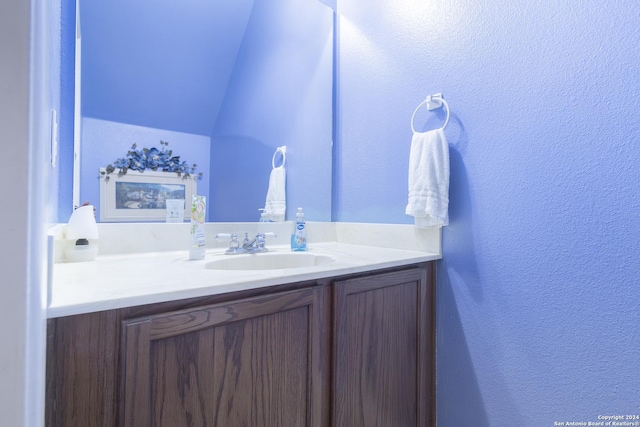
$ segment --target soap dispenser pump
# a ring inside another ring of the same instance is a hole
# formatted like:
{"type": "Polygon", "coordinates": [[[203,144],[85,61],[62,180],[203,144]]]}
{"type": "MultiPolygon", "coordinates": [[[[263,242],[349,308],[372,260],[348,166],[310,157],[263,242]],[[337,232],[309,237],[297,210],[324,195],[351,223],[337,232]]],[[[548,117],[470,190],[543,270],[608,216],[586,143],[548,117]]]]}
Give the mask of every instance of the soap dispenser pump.
{"type": "Polygon", "coordinates": [[[296,216],[291,237],[291,251],[308,251],[307,242],[307,238],[306,223],[303,210],[300,206],[297,211],[296,216]]]}
{"type": "Polygon", "coordinates": [[[259,208],[261,209],[257,209],[261,212],[260,214],[260,218],[259,222],[263,223],[264,222],[273,222],[269,219],[269,215],[266,213],[264,208],[259,208]]]}

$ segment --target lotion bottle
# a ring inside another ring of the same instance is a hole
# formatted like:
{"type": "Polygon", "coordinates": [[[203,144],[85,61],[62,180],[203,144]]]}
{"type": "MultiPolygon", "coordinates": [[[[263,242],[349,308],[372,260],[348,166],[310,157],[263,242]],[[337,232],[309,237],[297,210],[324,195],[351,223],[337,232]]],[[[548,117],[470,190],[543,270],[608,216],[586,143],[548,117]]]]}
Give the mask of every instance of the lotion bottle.
{"type": "Polygon", "coordinates": [[[191,213],[190,238],[189,259],[194,260],[200,260],[205,258],[205,238],[204,223],[206,208],[206,200],[205,196],[193,195],[191,213]]]}
{"type": "Polygon", "coordinates": [[[293,230],[291,236],[291,251],[308,251],[307,242],[307,235],[305,218],[301,208],[298,208],[298,212],[296,214],[296,218],[294,223],[293,230]]]}

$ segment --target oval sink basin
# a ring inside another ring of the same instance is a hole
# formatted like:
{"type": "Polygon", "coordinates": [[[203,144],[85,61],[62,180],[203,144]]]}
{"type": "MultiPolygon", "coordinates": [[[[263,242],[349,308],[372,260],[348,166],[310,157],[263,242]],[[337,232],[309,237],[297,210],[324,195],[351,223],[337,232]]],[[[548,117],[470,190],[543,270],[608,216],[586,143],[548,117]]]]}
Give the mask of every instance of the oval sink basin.
{"type": "Polygon", "coordinates": [[[333,263],[335,259],[326,255],[321,255],[303,252],[282,253],[266,252],[268,253],[233,255],[227,255],[223,258],[205,264],[205,269],[222,270],[258,270],[287,269],[318,266],[333,263]]]}

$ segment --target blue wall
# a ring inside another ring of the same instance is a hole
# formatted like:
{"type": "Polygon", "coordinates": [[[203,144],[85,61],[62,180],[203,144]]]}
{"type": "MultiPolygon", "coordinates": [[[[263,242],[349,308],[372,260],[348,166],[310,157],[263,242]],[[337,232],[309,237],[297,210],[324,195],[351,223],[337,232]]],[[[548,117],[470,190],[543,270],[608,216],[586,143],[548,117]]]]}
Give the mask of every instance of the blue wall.
{"type": "Polygon", "coordinates": [[[274,152],[277,146],[287,145],[286,165],[287,219],[292,219],[297,207],[303,206],[308,219],[318,221],[331,221],[332,118],[333,46],[333,10],[316,0],[282,0],[277,1],[256,1],[247,28],[212,135],[211,163],[212,169],[210,214],[213,221],[257,221],[259,217],[258,209],[264,207],[274,152]]]}
{"type": "MultiPolygon", "coordinates": [[[[50,114],[51,108],[56,111],[58,145],[57,149],[55,167],[48,163],[47,178],[47,210],[46,215],[47,221],[51,224],[69,219],[72,209],[73,131],[73,108],[74,55],[75,41],[74,37],[75,5],[74,1],[68,0],[57,0],[46,3],[47,26],[47,57],[48,67],[47,98],[48,122],[52,119],[50,114]]],[[[48,145],[50,135],[46,136],[48,145]]]]}
{"type": "MultiPolygon", "coordinates": [[[[50,200],[49,206],[57,206],[57,216],[54,211],[50,219],[52,223],[61,222],[66,222],[72,213],[73,197],[72,191],[73,183],[73,148],[74,126],[74,93],[75,39],[75,2],[71,0],[61,0],[60,32],[53,39],[60,38],[60,73],[59,78],[60,98],[60,105],[58,111],[58,127],[59,135],[57,173],[59,177],[57,184],[57,191],[49,193],[58,195],[57,200],[50,200]]],[[[51,184],[57,181],[55,179],[51,179],[51,184]]]]}
{"type": "Polygon", "coordinates": [[[83,0],[81,4],[82,62],[82,115],[109,121],[133,124],[145,127],[209,136],[217,116],[253,4],[254,0],[237,0],[230,2],[203,0],[191,0],[187,2],[176,2],[169,0],[117,0],[106,2],[83,0]]]}
{"type": "MultiPolygon", "coordinates": [[[[437,331],[438,377],[438,427],[553,426],[555,421],[597,421],[598,415],[638,413],[640,374],[640,243],[638,228],[640,221],[640,3],[631,0],[576,3],[551,1],[517,2],[504,0],[439,2],[411,0],[383,2],[340,0],[339,7],[339,93],[336,206],[338,221],[412,223],[405,214],[411,112],[429,93],[443,92],[453,111],[446,133],[451,151],[450,226],[443,231],[444,258],[438,265],[437,331]]],[[[423,129],[442,126],[444,115],[423,113],[418,120],[423,129]]]]}

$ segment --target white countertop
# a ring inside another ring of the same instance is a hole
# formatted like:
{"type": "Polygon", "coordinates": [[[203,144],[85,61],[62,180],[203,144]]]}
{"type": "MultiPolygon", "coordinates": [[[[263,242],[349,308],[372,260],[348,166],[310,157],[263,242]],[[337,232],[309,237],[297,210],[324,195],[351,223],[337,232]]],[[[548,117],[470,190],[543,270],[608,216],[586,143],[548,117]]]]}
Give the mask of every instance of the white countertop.
{"type": "MultiPolygon", "coordinates": [[[[205,265],[214,260],[234,255],[224,255],[224,248],[207,248],[205,260],[188,260],[188,252],[184,250],[174,251],[100,255],[92,262],[54,263],[48,317],[51,318],[210,295],[364,272],[440,259],[440,251],[418,250],[411,245],[411,249],[384,247],[341,242],[333,242],[317,243],[310,246],[309,253],[328,255],[334,258],[334,262],[318,266],[285,269],[236,271],[206,269],[205,265]]],[[[290,252],[288,245],[269,245],[270,252],[290,252]]],[[[399,231],[404,234],[404,240],[412,240],[413,230],[406,228],[399,231]]],[[[345,231],[343,240],[353,240],[345,231]]],[[[426,241],[420,233],[417,237],[426,241]]],[[[439,237],[439,232],[431,235],[439,237]]],[[[434,247],[439,248],[439,240],[434,247]]],[[[371,224],[363,227],[372,228],[371,224]]]]}
{"type": "MultiPolygon", "coordinates": [[[[228,257],[219,249],[208,250],[205,259],[196,261],[188,260],[188,254],[184,251],[102,256],[92,262],[55,264],[52,300],[48,310],[49,318],[197,297],[295,282],[345,275],[439,259],[440,255],[410,250],[394,249],[339,243],[315,244],[309,252],[333,256],[337,261],[325,265],[287,269],[235,271],[205,269],[205,264],[221,257],[228,257]]],[[[284,246],[270,248],[272,252],[289,252],[289,248],[284,246]]]]}

